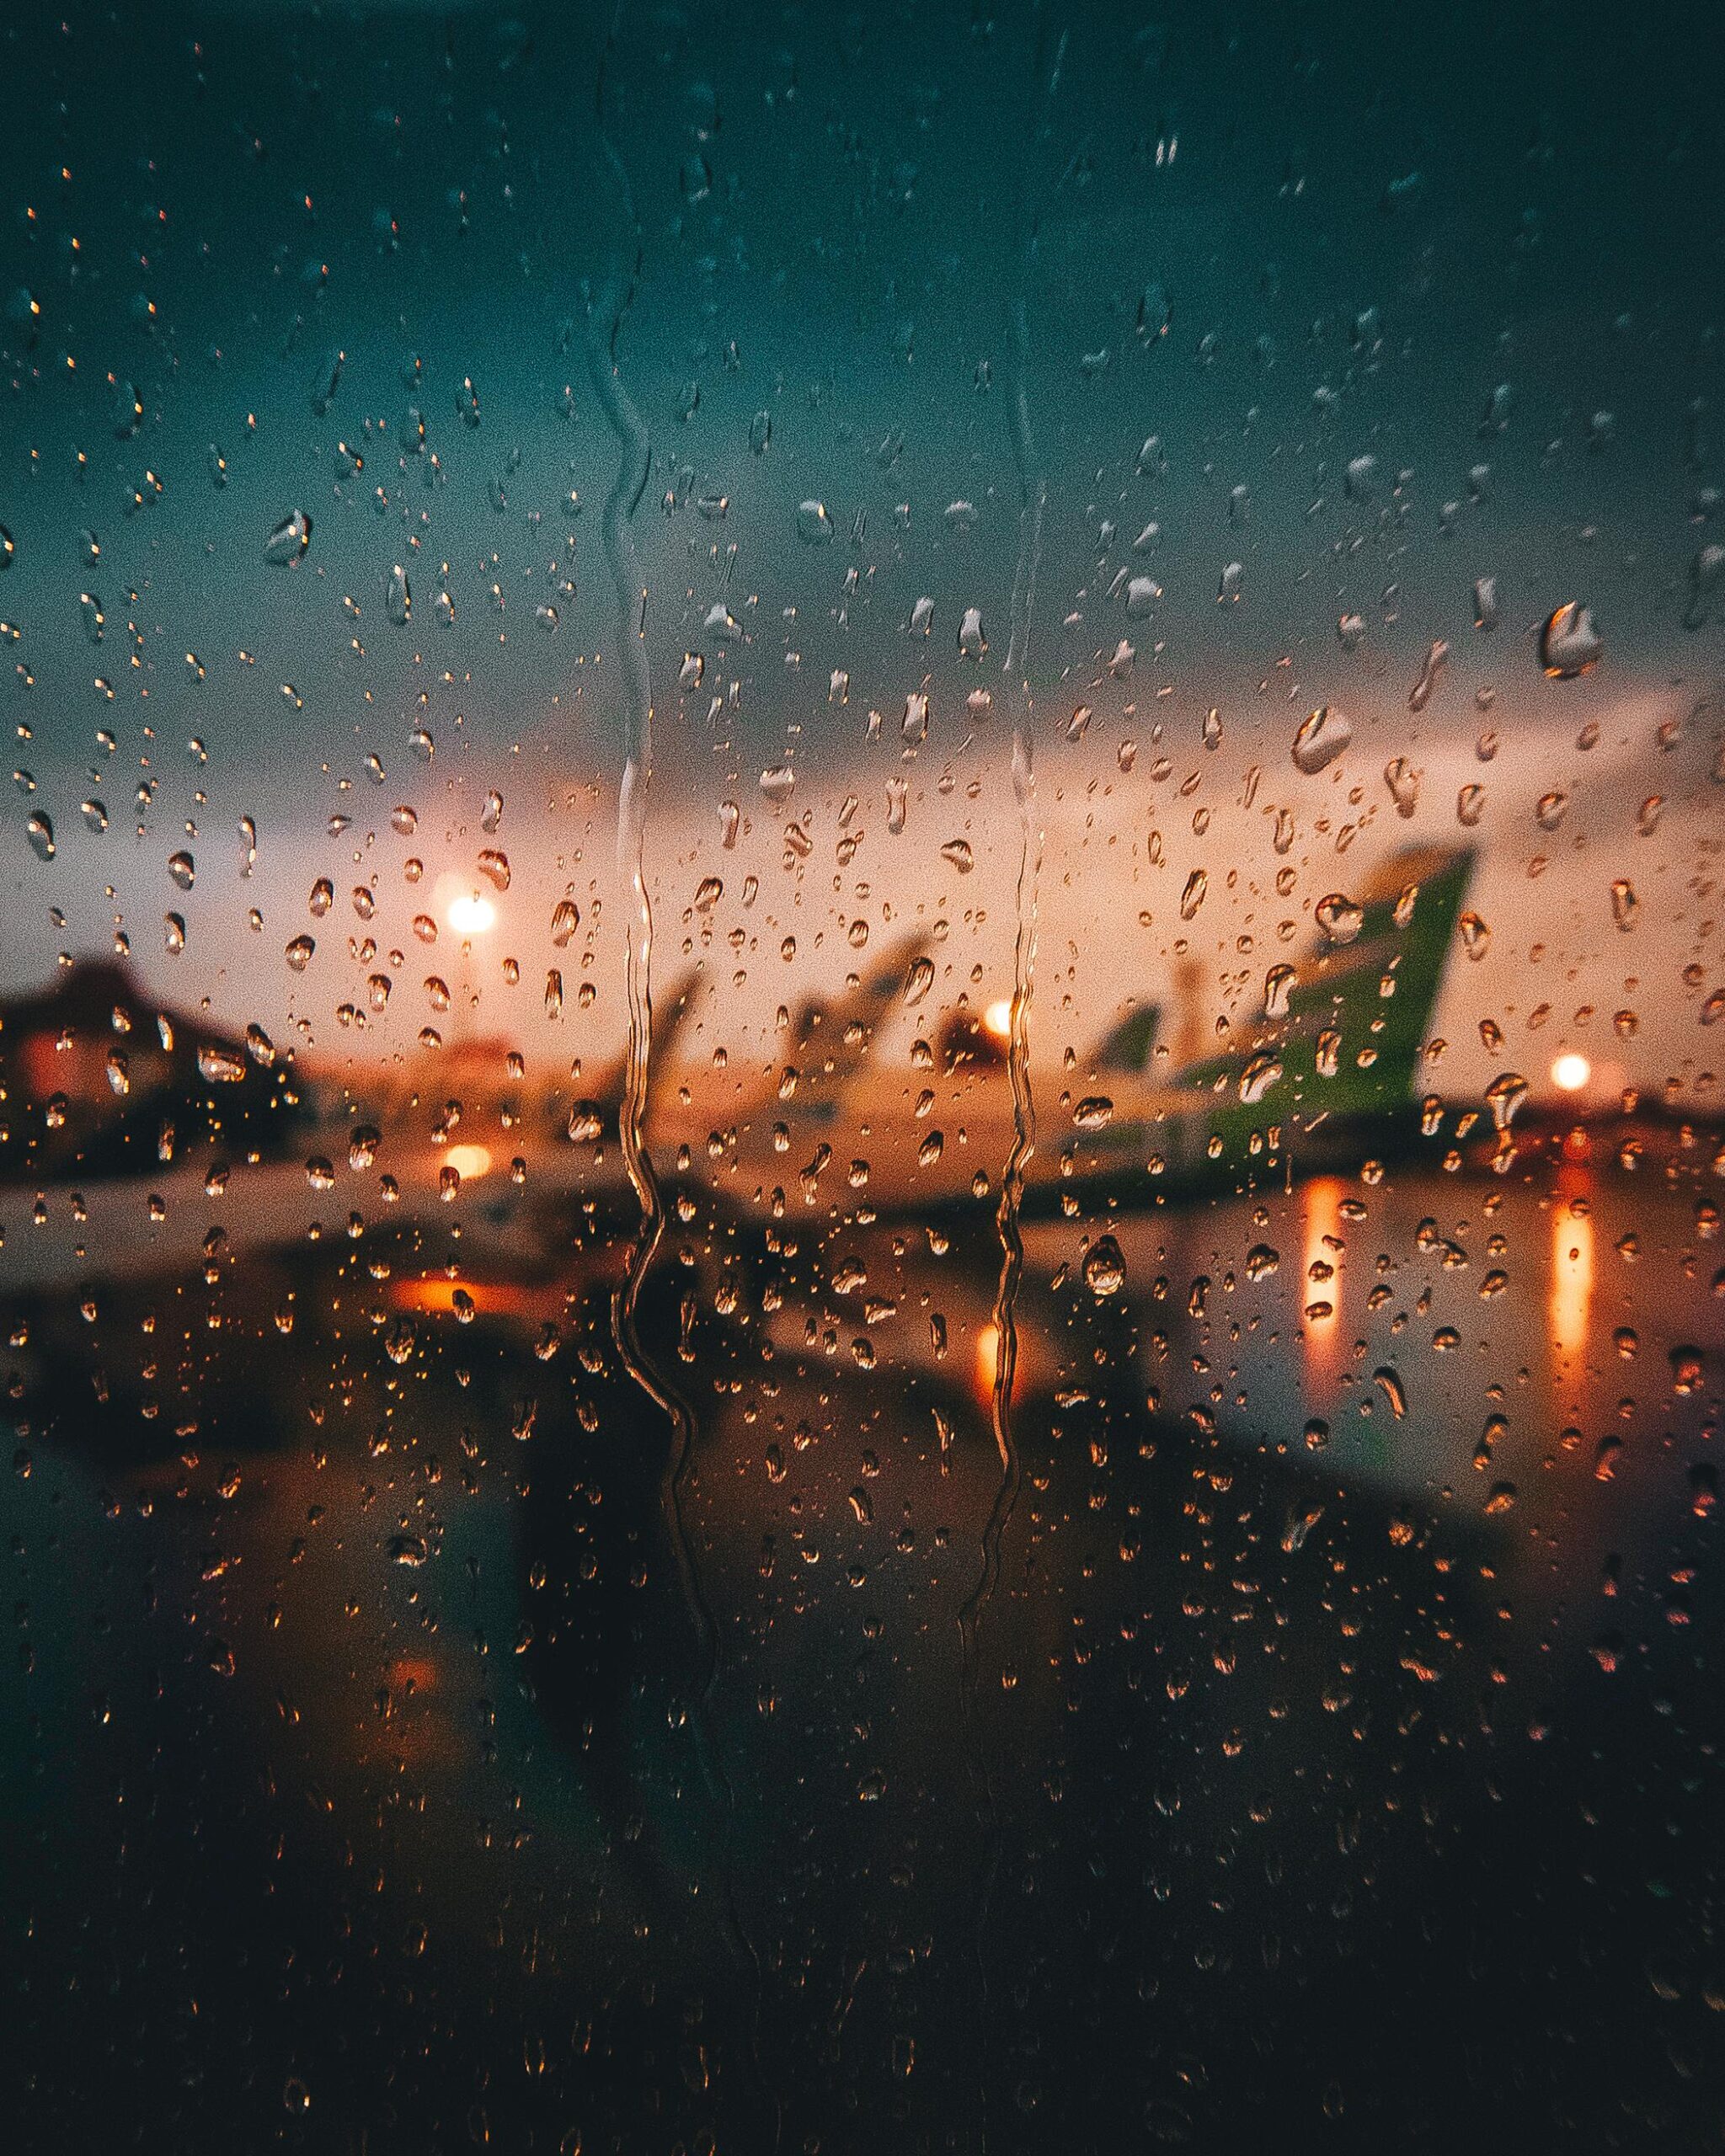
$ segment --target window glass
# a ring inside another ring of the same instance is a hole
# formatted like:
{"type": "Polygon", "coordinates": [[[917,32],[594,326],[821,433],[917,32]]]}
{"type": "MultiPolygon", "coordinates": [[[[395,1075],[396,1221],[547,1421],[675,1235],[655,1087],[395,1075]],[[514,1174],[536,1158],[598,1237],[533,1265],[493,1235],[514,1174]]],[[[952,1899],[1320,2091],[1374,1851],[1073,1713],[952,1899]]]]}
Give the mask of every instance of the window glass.
{"type": "Polygon", "coordinates": [[[882,5],[23,4],[0,19],[0,637],[13,776],[0,858],[0,1361],[8,1652],[0,1665],[5,2102],[19,2149],[645,2152],[1716,2148],[1725,2059],[1718,1895],[1725,654],[1719,19],[1711,8],[1180,7],[894,0],[882,5]]]}

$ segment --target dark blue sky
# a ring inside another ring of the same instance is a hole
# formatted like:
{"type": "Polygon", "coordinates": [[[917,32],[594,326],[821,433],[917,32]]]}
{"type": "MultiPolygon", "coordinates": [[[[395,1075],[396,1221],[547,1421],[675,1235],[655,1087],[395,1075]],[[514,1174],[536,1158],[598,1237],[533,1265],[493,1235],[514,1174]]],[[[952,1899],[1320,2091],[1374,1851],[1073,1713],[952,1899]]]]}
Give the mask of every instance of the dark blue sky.
{"type": "MultiPolygon", "coordinates": [[[[1543,941],[1610,985],[1622,971],[1605,899],[1648,793],[1671,804],[1632,866],[1665,878],[1666,970],[1716,961],[1706,853],[1713,718],[1667,754],[1654,736],[1717,681],[1721,623],[1684,632],[1688,574],[1721,474],[1719,26],[1706,9],[1456,8],[1429,29],[1373,8],[648,8],[633,10],[477,10],[15,9],[1,32],[0,119],[10,147],[0,515],[16,546],[0,590],[25,772],[6,825],[7,978],[40,975],[57,950],[104,947],[118,913],[153,979],[327,1021],[350,983],[279,967],[313,875],[380,877],[398,911],[400,858],[469,873],[486,792],[504,793],[530,983],[555,896],[605,897],[621,744],[613,608],[598,527],[617,451],[587,378],[587,292],[638,273],[615,349],[653,448],[635,523],[656,708],[654,851],[674,920],[718,849],[718,804],[735,798],[760,828],[765,905],[805,960],[851,916],[826,872],[847,791],[879,835],[885,779],[909,781],[911,843],[873,857],[872,920],[883,891],[960,919],[992,979],[1010,852],[1004,659],[1018,538],[1007,319],[1021,291],[1027,311],[1026,403],[1049,509],[1032,643],[1035,749],[1060,881],[1108,843],[1214,853],[1251,765],[1267,774],[1228,857],[1274,873],[1263,815],[1283,803],[1300,819],[1302,910],[1336,882],[1326,787],[1365,787],[1371,846],[1454,835],[1457,785],[1487,784],[1479,837],[1525,910],[1530,795],[1573,792],[1543,941]],[[1585,683],[1545,683],[1529,631],[1568,599],[1592,605],[1609,656],[1585,683]],[[1360,739],[1345,769],[1300,781],[1286,754],[1298,718],[1322,702],[1348,709],[1360,739]],[[789,758],[820,832],[813,866],[786,869],[758,773],[789,758]],[[1380,771],[1397,754],[1435,772],[1412,826],[1391,817],[1380,771]],[[267,535],[295,507],[314,527],[300,567],[265,563],[267,535]],[[1438,694],[1416,715],[1407,697],[1434,638],[1451,648],[1438,694]],[[899,715],[927,681],[930,739],[904,767],[899,715]],[[954,886],[937,849],[964,828],[979,860],[975,886],[954,886]],[[61,851],[45,867],[24,843],[31,811],[51,816],[61,851]],[[980,664],[959,656],[959,616],[977,606],[990,646],[980,664]],[[1473,631],[1471,590],[1497,578],[1501,627],[1473,631]],[[199,861],[195,889],[176,896],[164,864],[184,845],[199,861]],[[260,828],[256,875],[238,878],[239,815],[260,828]],[[172,968],[160,951],[168,907],[194,931],[172,968]],[[964,697],[983,685],[996,709],[972,745],[964,697]],[[405,627],[385,603],[397,562],[414,594],[405,627]],[[798,536],[804,501],[826,505],[830,541],[798,536]],[[1471,768],[1482,726],[1505,736],[1495,769],[1471,768]],[[401,802],[421,816],[411,848],[383,820],[401,802]],[[1127,610],[1135,576],[1161,587],[1151,613],[1127,610]],[[82,593],[101,600],[103,641],[87,641],[82,593]],[[77,804],[100,797],[109,828],[86,834],[77,804]],[[928,639],[905,633],[921,597],[936,602],[928,639]],[[1365,642],[1345,652],[1335,623],[1357,611],[1365,642]],[[1197,746],[1215,705],[1225,745],[1197,746]]],[[[1076,925],[1119,905],[1119,849],[1073,904],[1076,925]]],[[[614,953],[592,943],[591,974],[613,1016],[614,953]]],[[[1077,1004],[1103,1007],[1124,984],[1106,965],[1077,1004]]],[[[1130,966],[1167,963],[1159,927],[1130,966]]]]}

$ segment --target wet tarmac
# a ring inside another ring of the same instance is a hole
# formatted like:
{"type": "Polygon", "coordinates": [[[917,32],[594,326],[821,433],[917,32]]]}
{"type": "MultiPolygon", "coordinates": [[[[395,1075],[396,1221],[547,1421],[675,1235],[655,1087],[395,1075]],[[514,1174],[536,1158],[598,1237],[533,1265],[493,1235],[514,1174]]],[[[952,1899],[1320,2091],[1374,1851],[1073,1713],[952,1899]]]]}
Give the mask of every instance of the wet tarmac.
{"type": "Polygon", "coordinates": [[[631,1227],[620,1202],[498,1187],[491,1235],[421,1219],[285,1242],[206,1272],[135,1268],[84,1299],[10,1297],[17,1457],[6,1502],[17,1647],[7,1667],[5,1924],[27,2148],[956,2150],[1148,2147],[1716,2147],[1725,1988],[1717,1928],[1721,1623],[1714,1587],[1719,1251],[1707,1176],[1536,1161],[1508,1176],[1323,1177],[1252,1197],[1028,1222],[1005,1460],[992,1410],[999,1247],[989,1206],[948,1230],[721,1215],[693,1188],[675,1204],[638,1311],[651,1397],[620,1352],[611,1302],[631,1227]]]}

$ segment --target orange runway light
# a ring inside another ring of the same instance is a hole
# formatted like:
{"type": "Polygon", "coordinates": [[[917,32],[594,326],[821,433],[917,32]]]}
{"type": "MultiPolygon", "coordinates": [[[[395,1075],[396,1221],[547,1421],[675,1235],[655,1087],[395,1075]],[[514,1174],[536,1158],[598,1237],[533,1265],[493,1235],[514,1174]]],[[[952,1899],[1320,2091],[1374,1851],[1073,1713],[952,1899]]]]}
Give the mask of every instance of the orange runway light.
{"type": "Polygon", "coordinates": [[[489,1173],[494,1164],[493,1156],[489,1148],[478,1143],[462,1143],[450,1146],[443,1154],[441,1165],[455,1170],[463,1182],[478,1180],[489,1173]]]}

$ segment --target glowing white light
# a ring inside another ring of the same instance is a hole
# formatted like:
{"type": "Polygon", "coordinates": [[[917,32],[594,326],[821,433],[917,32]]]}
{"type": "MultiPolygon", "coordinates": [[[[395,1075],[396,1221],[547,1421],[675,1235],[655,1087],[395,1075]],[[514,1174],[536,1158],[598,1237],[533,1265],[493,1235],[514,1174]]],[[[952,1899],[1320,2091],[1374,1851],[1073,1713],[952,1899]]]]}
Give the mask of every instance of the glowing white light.
{"type": "Polygon", "coordinates": [[[489,1149],[480,1144],[463,1143],[450,1146],[443,1155],[444,1164],[454,1169],[462,1182],[476,1181],[489,1172],[493,1164],[493,1157],[489,1149]]]}
{"type": "Polygon", "coordinates": [[[984,1013],[983,1022],[985,1030],[998,1041],[1005,1042],[1010,1038],[1012,1026],[1012,1006],[1009,999],[1001,999],[988,1005],[984,1013]]]}
{"type": "Polygon", "coordinates": [[[478,893],[464,892],[453,898],[449,904],[446,915],[451,931],[464,936],[483,934],[494,926],[496,919],[496,909],[491,901],[478,893]]]}
{"type": "Polygon", "coordinates": [[[1561,1090],[1569,1092],[1578,1091],[1586,1086],[1591,1075],[1591,1066],[1585,1057],[1576,1052],[1567,1052],[1558,1056],[1553,1063],[1551,1074],[1553,1083],[1561,1090]]]}

